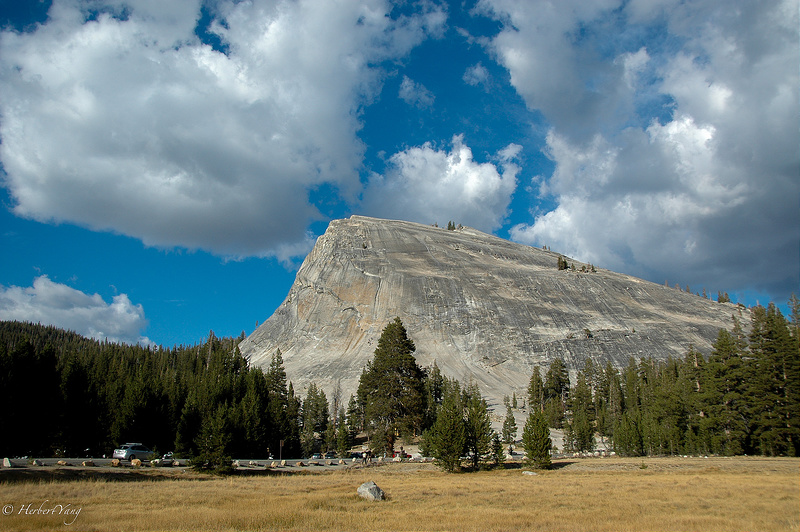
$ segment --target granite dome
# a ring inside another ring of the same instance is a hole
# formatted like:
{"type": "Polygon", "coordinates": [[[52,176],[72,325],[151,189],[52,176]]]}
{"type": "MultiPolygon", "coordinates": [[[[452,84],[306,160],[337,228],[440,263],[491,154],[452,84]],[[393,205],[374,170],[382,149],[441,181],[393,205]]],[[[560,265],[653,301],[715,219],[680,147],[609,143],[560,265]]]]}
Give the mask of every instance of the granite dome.
{"type": "Polygon", "coordinates": [[[572,370],[580,367],[587,356],[602,364],[626,365],[630,357],[663,359],[684,356],[690,344],[707,354],[720,328],[732,328],[733,318],[749,311],[731,303],[719,303],[679,290],[599,268],[595,271],[574,260],[575,270],[558,270],[559,253],[518,244],[469,228],[451,230],[407,222],[354,216],[332,221],[302,265],[287,296],[275,313],[239,345],[242,353],[255,365],[267,366],[277,348],[281,350],[287,375],[299,392],[313,381],[329,394],[339,381],[345,397],[355,391],[362,369],[371,358],[383,328],[396,316],[400,317],[417,348],[415,355],[419,364],[427,367],[435,361],[444,374],[462,381],[475,380],[488,400],[497,401],[515,392],[523,398],[534,365],[546,368],[552,359],[561,356],[572,370]]]}

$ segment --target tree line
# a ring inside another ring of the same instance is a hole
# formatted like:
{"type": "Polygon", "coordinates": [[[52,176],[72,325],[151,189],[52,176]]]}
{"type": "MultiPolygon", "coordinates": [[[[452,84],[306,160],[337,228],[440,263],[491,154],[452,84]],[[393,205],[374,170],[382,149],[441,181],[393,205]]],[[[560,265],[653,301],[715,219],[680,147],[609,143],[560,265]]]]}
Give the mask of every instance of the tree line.
{"type": "Polygon", "coordinates": [[[159,452],[172,451],[192,459],[201,468],[225,469],[230,456],[263,458],[270,453],[295,456],[301,453],[302,402],[287,381],[280,353],[276,353],[266,371],[248,364],[237,348],[244,335],[237,338],[217,338],[212,331],[205,343],[169,348],[101,342],[50,326],[5,321],[0,323],[0,404],[4,407],[0,420],[0,456],[88,456],[109,455],[114,448],[127,441],[142,442],[159,452]]]}
{"type": "Polygon", "coordinates": [[[736,319],[732,331],[721,329],[708,357],[690,346],[684,358],[659,361],[649,358],[631,361],[620,370],[608,363],[604,367],[587,358],[571,385],[567,368],[562,360],[554,360],[543,377],[537,366],[532,373],[528,390],[528,407],[544,414],[550,427],[564,429],[566,451],[592,451],[598,441],[622,455],[707,454],[732,455],[750,454],[799,456],[800,451],[800,308],[797,298],[791,300],[792,315],[787,320],[774,304],[752,308],[750,331],[747,335],[736,319]]]}
{"type": "MultiPolygon", "coordinates": [[[[99,342],[58,328],[17,322],[0,322],[0,404],[4,406],[0,422],[0,456],[74,456],[106,454],[125,441],[140,441],[162,452],[172,450],[191,459],[197,467],[221,470],[230,466],[230,458],[299,457],[330,450],[346,456],[359,433],[365,434],[374,453],[391,455],[399,438],[420,440],[424,452],[446,469],[458,469],[466,456],[474,470],[483,462],[501,462],[504,443],[517,441],[511,403],[506,404],[506,419],[499,435],[491,429],[490,408],[474,382],[464,384],[444,376],[436,365],[421,369],[413,355],[416,348],[398,317],[384,328],[373,357],[362,373],[357,391],[345,403],[340,385],[329,398],[312,382],[303,398],[296,394],[284,371],[281,352],[276,350],[267,368],[252,367],[237,348],[243,338],[218,338],[212,332],[202,344],[169,348],[99,342]]],[[[799,455],[800,305],[793,296],[789,320],[773,305],[754,308],[748,335],[736,321],[732,331],[721,330],[707,358],[691,346],[683,359],[633,359],[622,369],[587,359],[571,384],[569,370],[563,360],[555,359],[544,374],[535,367],[530,378],[527,401],[529,414],[520,439],[532,464],[547,468],[550,452],[549,428],[564,430],[566,450],[589,451],[600,441],[620,454],[734,454],[799,455]]]]}

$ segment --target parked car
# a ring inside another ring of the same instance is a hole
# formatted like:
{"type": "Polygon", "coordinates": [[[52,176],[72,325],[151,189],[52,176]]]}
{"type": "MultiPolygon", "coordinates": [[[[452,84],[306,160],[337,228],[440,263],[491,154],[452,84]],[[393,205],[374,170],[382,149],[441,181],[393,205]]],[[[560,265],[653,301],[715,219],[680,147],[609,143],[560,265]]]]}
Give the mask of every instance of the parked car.
{"type": "Polygon", "coordinates": [[[141,443],[127,443],[114,450],[112,458],[122,460],[132,460],[138,458],[143,461],[148,458],[152,451],[141,443]]]}
{"type": "Polygon", "coordinates": [[[325,459],[335,459],[337,455],[336,452],[333,451],[329,451],[325,453],[325,459]]]}
{"type": "Polygon", "coordinates": [[[321,453],[314,453],[311,458],[311,459],[316,460],[321,460],[323,457],[321,453]]]}

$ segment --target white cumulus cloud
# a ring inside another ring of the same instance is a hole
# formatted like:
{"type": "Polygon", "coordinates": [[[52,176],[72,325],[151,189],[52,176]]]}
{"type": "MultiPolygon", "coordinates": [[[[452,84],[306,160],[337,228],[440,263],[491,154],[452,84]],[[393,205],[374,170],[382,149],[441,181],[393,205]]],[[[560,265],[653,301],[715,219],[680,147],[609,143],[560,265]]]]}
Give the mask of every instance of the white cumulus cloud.
{"type": "Polygon", "coordinates": [[[148,326],[142,306],[133,304],[125,293],[114,296],[111,303],[107,303],[99,294],[90,295],[63,284],[54,282],[44,275],[35,279],[32,287],[0,286],[0,319],[22,321],[51,325],[74,331],[85,336],[101,340],[149,345],[151,341],[140,332],[148,326]]]}
{"type": "Polygon", "coordinates": [[[480,62],[467,68],[462,77],[464,82],[472,86],[476,86],[480,85],[487,86],[490,77],[487,69],[480,63],[480,62]]]}
{"type": "Polygon", "coordinates": [[[221,52],[200,41],[195,32],[203,1],[155,2],[151,0],[54,0],[48,20],[29,33],[0,32],[0,156],[16,214],[41,221],[70,221],[92,229],[114,231],[139,238],[148,245],[198,248],[229,256],[268,255],[282,256],[305,241],[308,222],[321,216],[309,201],[308,191],[327,183],[347,197],[360,191],[359,171],[365,147],[358,138],[360,109],[378,94],[383,78],[380,62],[402,57],[429,35],[439,33],[447,14],[427,3],[412,15],[390,16],[392,5],[383,0],[277,2],[224,0],[213,5],[217,20],[208,28],[224,44],[221,52]]]}
{"type": "Polygon", "coordinates": [[[517,184],[518,165],[514,162],[521,150],[520,146],[512,144],[501,150],[495,157],[497,164],[475,162],[471,148],[464,144],[462,135],[452,137],[452,150],[438,149],[430,143],[406,149],[391,156],[385,175],[372,174],[361,207],[367,214],[387,218],[393,218],[428,223],[453,221],[485,231],[493,231],[501,226],[507,214],[510,201],[517,184]]]}
{"type": "Polygon", "coordinates": [[[555,164],[554,173],[538,184],[541,195],[557,204],[550,212],[535,213],[531,221],[516,226],[511,233],[516,240],[549,247],[594,263],[661,281],[666,278],[682,284],[714,284],[713,289],[734,291],[751,287],[766,291],[782,303],[796,287],[800,265],[800,179],[800,137],[797,126],[800,90],[797,1],[789,0],[716,2],[708,0],[687,3],[668,0],[623,2],[616,0],[552,3],[481,0],[482,10],[505,24],[489,45],[529,108],[541,111],[552,126],[546,140],[546,153],[555,164]],[[636,37],[650,32],[665,36],[661,41],[641,41],[636,37]],[[602,38],[611,30],[619,36],[613,42],[602,38]]]}
{"type": "Polygon", "coordinates": [[[435,97],[424,85],[416,82],[404,75],[399,91],[399,97],[404,100],[408,104],[422,109],[431,107],[434,103],[435,97]]]}
{"type": "Polygon", "coordinates": [[[621,0],[562,0],[558,2],[503,0],[480,0],[477,9],[504,22],[504,28],[490,40],[489,48],[510,74],[512,84],[531,109],[541,110],[555,127],[586,138],[593,134],[597,123],[611,121],[630,106],[630,96],[624,84],[624,67],[611,61],[604,61],[597,51],[576,45],[576,33],[619,5],[621,0]]]}

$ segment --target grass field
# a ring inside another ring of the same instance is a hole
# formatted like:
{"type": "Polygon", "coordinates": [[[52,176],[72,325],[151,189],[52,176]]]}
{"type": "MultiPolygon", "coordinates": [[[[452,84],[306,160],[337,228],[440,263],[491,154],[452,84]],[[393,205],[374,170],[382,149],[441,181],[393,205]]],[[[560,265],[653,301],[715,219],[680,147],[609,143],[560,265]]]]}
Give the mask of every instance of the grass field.
{"type": "Polygon", "coordinates": [[[158,531],[309,530],[363,531],[587,531],[798,531],[800,527],[800,459],[740,458],[658,458],[636,459],[610,458],[556,461],[555,469],[526,476],[518,469],[447,475],[430,465],[397,464],[314,474],[253,475],[218,478],[178,470],[141,472],[135,475],[95,475],[91,478],[71,479],[52,472],[35,480],[0,474],[0,530],[158,531]],[[368,502],[355,495],[358,485],[372,479],[387,493],[388,501],[368,502]]]}

